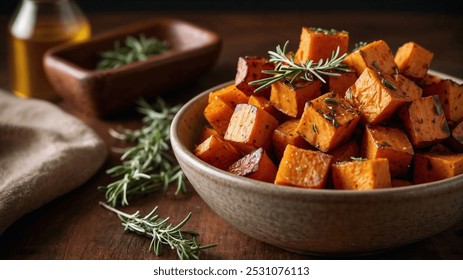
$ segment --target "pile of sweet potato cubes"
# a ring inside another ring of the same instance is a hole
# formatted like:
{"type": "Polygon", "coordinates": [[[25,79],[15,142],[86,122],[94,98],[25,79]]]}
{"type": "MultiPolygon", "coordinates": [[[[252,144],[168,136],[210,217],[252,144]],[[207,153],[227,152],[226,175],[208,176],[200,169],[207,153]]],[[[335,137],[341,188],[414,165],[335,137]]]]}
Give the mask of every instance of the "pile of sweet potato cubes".
{"type": "Polygon", "coordinates": [[[299,47],[293,56],[298,62],[327,60],[338,47],[342,53],[347,53],[343,63],[350,67],[350,72],[339,72],[339,76],[325,76],[326,84],[317,79],[310,81],[299,78],[292,83],[282,80],[258,92],[247,83],[270,76],[261,71],[274,69],[275,65],[262,57],[239,57],[235,84],[210,93],[209,102],[203,113],[209,125],[204,128],[194,152],[199,158],[216,167],[238,175],[281,185],[318,189],[325,188],[361,190],[403,186],[439,180],[463,173],[463,101],[463,86],[449,79],[442,79],[427,73],[434,54],[413,41],[401,46],[394,55],[385,41],[377,40],[348,53],[349,35],[346,31],[326,30],[303,27],[299,47]]]}

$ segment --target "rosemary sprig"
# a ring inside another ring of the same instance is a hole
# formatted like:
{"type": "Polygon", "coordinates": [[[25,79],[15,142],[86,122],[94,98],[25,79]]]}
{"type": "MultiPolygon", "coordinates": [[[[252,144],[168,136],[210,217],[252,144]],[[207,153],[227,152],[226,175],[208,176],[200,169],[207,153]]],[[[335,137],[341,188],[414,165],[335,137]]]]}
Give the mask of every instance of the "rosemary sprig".
{"type": "Polygon", "coordinates": [[[134,142],[134,146],[126,150],[121,157],[122,163],[112,168],[107,170],[108,175],[120,178],[106,186],[100,186],[98,189],[105,192],[106,202],[112,206],[129,204],[127,198],[134,195],[153,192],[161,188],[166,191],[170,184],[176,182],[177,187],[176,194],[180,192],[186,192],[185,181],[185,177],[183,172],[171,154],[170,147],[170,126],[175,113],[180,109],[180,105],[172,107],[168,107],[162,99],[158,98],[152,106],[142,99],[138,103],[138,111],[144,115],[142,128],[135,130],[123,129],[120,131],[110,130],[110,134],[115,138],[125,141],[134,142]]]}
{"type": "Polygon", "coordinates": [[[354,44],[354,49],[351,51],[354,52],[367,45],[368,43],[364,41],[360,41],[354,44]]]}
{"type": "Polygon", "coordinates": [[[178,257],[183,260],[199,259],[198,254],[206,249],[217,246],[215,244],[211,244],[202,246],[197,242],[196,238],[199,234],[193,231],[182,230],[183,226],[188,222],[191,217],[191,211],[178,225],[167,224],[168,218],[160,218],[156,212],[158,207],[155,207],[150,213],[143,217],[142,217],[138,211],[133,214],[128,214],[112,207],[104,203],[100,202],[103,207],[117,214],[122,223],[125,231],[130,231],[152,238],[149,249],[153,251],[158,256],[162,253],[163,245],[167,245],[172,249],[176,249],[178,257]]]}
{"type": "Polygon", "coordinates": [[[358,161],[359,162],[368,160],[366,159],[368,158],[359,157],[351,157],[351,160],[354,161],[358,161]]]}
{"type": "Polygon", "coordinates": [[[327,83],[321,75],[332,76],[340,76],[340,74],[332,71],[335,70],[345,72],[350,72],[347,66],[342,63],[347,54],[340,55],[340,50],[339,45],[336,50],[332,52],[332,57],[325,60],[321,59],[317,63],[312,60],[308,60],[305,62],[296,63],[295,60],[294,53],[290,53],[289,58],[286,55],[286,51],[289,41],[286,41],[282,49],[280,45],[276,46],[276,51],[269,51],[268,53],[270,57],[268,61],[276,64],[276,65],[274,70],[262,70],[262,73],[273,75],[273,76],[266,78],[249,82],[249,85],[255,85],[260,86],[253,91],[255,92],[259,91],[281,80],[291,84],[299,77],[307,81],[313,81],[315,77],[324,83],[327,83]]]}
{"type": "Polygon", "coordinates": [[[150,56],[161,53],[167,50],[168,46],[167,42],[153,37],[147,38],[142,33],[138,38],[131,36],[126,37],[125,46],[121,46],[120,42],[116,41],[114,44],[114,49],[100,53],[101,59],[98,63],[96,68],[100,70],[103,69],[110,69],[119,67],[133,62],[146,60],[150,56]]]}

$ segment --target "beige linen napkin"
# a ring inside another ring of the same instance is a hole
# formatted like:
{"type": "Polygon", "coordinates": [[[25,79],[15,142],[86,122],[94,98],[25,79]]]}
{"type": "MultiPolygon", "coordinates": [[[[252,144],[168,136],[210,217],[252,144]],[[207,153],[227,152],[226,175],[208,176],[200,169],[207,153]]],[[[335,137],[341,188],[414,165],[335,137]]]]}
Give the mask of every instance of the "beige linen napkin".
{"type": "Polygon", "coordinates": [[[53,104],[43,101],[31,99],[23,100],[13,96],[9,93],[0,90],[0,235],[14,221],[25,214],[34,210],[84,183],[101,167],[107,157],[107,148],[100,138],[88,127],[82,122],[64,112],[53,104]]]}

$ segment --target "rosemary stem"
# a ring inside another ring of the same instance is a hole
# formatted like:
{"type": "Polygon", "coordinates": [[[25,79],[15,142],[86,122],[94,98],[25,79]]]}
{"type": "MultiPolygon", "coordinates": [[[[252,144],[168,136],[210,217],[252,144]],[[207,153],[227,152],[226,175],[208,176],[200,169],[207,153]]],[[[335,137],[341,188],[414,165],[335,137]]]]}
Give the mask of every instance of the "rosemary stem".
{"type": "Polygon", "coordinates": [[[120,216],[126,217],[127,218],[131,218],[132,216],[125,213],[117,209],[110,206],[105,203],[100,201],[99,204],[108,210],[120,216]]]}

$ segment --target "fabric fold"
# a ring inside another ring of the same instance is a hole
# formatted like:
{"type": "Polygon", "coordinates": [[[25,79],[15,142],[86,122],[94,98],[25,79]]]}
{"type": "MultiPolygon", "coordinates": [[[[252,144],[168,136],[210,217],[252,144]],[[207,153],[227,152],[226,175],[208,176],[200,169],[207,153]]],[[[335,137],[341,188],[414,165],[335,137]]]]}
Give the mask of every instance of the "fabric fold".
{"type": "Polygon", "coordinates": [[[107,147],[101,139],[94,131],[81,121],[63,111],[52,103],[35,99],[24,100],[18,98],[7,92],[0,90],[0,234],[17,219],[62,195],[84,184],[102,165],[105,161],[107,156],[107,147]]]}

